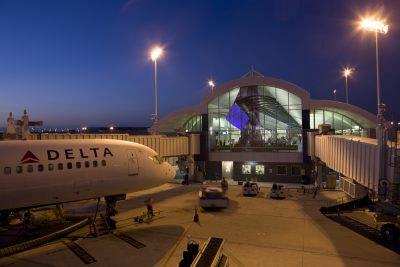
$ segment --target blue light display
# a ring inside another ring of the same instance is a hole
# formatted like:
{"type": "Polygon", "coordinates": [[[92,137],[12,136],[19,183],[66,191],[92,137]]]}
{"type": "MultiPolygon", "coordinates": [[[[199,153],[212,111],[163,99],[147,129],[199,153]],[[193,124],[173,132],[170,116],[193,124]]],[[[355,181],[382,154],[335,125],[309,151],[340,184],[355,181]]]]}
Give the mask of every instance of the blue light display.
{"type": "Polygon", "coordinates": [[[236,104],[233,104],[231,107],[229,112],[226,117],[226,120],[230,122],[231,124],[240,129],[243,129],[246,125],[249,120],[249,116],[236,104]]]}

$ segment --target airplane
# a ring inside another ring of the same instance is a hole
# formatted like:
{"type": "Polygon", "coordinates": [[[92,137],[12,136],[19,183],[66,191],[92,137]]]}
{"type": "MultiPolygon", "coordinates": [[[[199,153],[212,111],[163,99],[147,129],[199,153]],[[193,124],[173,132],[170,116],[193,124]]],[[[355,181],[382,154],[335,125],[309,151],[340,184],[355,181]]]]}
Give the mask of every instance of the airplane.
{"type": "Polygon", "coordinates": [[[25,210],[37,207],[60,204],[69,202],[106,197],[107,210],[111,210],[110,216],[115,215],[113,208],[117,200],[126,197],[126,193],[137,191],[157,186],[167,182],[175,177],[176,171],[170,164],[166,162],[152,149],[143,145],[133,142],[114,140],[93,139],[89,140],[0,141],[0,223],[6,226],[9,222],[8,217],[12,211],[25,210]]]}

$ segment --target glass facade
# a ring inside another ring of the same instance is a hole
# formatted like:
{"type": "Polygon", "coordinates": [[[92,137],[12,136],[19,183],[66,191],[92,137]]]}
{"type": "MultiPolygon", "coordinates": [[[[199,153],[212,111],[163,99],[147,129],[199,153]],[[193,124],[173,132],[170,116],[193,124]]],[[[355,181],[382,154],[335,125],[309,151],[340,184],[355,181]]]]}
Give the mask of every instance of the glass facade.
{"type": "Polygon", "coordinates": [[[363,129],[360,124],[355,121],[347,116],[335,111],[333,111],[322,109],[316,109],[310,111],[310,129],[318,129],[318,125],[323,124],[330,124],[333,130],[335,130],[335,134],[344,135],[348,134],[349,135],[368,136],[368,132],[367,129],[363,129]]]}
{"type": "Polygon", "coordinates": [[[202,130],[202,119],[201,115],[195,115],[197,116],[193,116],[185,122],[184,126],[183,126],[186,132],[201,132],[202,130]]]}
{"type": "Polygon", "coordinates": [[[258,152],[281,151],[301,151],[302,147],[302,103],[300,98],[284,89],[267,86],[247,86],[245,87],[235,88],[217,97],[208,103],[208,119],[209,127],[208,131],[210,151],[245,151],[258,152]]]}

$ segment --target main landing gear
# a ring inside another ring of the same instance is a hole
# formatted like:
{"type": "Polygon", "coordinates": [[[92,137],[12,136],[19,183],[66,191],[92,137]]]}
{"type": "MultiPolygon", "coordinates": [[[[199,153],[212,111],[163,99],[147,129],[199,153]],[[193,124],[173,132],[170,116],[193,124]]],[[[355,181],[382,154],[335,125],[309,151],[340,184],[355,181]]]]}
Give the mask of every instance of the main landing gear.
{"type": "Polygon", "coordinates": [[[109,217],[115,216],[118,212],[116,209],[117,196],[106,196],[105,199],[107,208],[106,209],[106,216],[109,217]]]}

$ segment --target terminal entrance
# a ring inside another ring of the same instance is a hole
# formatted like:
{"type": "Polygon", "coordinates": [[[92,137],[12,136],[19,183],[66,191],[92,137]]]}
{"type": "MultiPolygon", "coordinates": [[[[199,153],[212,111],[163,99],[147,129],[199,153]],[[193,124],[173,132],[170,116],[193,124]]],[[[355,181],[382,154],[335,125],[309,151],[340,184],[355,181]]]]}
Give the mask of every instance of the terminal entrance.
{"type": "Polygon", "coordinates": [[[222,161],[222,177],[226,178],[227,179],[232,179],[233,165],[233,161],[222,161]]]}

